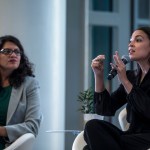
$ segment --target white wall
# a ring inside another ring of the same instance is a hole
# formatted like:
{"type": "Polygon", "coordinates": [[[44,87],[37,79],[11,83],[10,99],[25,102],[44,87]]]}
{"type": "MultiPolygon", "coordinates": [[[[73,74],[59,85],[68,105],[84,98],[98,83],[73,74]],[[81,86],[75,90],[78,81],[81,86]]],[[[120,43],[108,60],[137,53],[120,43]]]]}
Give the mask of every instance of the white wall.
{"type": "Polygon", "coordinates": [[[41,101],[44,118],[39,135],[36,142],[35,150],[63,150],[64,144],[64,139],[63,134],[52,134],[44,132],[47,130],[64,129],[65,111],[65,48],[65,19],[66,11],[65,13],[66,1],[64,0],[12,0],[0,0],[0,36],[7,34],[11,34],[17,37],[21,40],[27,54],[30,60],[35,64],[36,76],[40,83],[41,87],[41,101]]]}

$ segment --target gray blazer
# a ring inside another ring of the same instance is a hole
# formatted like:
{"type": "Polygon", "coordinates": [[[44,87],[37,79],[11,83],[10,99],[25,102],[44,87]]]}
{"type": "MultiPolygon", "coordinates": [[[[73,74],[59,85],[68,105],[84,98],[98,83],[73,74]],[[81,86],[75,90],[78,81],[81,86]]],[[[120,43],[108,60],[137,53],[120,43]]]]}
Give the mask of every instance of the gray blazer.
{"type": "Polygon", "coordinates": [[[23,134],[28,133],[32,133],[36,136],[38,133],[38,129],[39,129],[42,118],[42,116],[40,106],[40,102],[39,85],[35,78],[31,77],[26,77],[24,83],[18,88],[12,88],[12,90],[9,104],[8,109],[7,116],[7,120],[5,128],[6,128],[9,140],[9,142],[13,142],[15,140],[20,136],[23,134]]]}

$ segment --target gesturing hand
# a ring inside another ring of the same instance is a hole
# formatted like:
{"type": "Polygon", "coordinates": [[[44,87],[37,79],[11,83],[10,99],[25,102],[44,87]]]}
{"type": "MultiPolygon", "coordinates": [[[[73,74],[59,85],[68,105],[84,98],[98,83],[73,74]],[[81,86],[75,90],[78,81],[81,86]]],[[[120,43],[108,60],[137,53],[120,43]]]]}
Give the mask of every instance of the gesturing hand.
{"type": "Polygon", "coordinates": [[[115,64],[111,63],[110,62],[111,67],[116,69],[117,71],[120,82],[122,82],[123,83],[126,79],[127,81],[126,71],[126,67],[122,60],[121,59],[117,51],[116,51],[114,56],[113,54],[113,58],[115,62],[115,64]]]}
{"type": "Polygon", "coordinates": [[[91,66],[95,75],[98,76],[102,76],[103,74],[104,66],[103,62],[105,59],[105,55],[99,55],[94,59],[92,61],[91,66]]]}

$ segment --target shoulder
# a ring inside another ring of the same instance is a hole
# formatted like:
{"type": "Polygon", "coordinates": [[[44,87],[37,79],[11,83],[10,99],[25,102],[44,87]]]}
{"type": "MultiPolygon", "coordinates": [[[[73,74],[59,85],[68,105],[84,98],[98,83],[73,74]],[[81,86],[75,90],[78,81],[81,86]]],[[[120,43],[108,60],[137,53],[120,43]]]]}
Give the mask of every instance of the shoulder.
{"type": "Polygon", "coordinates": [[[29,87],[36,87],[34,86],[39,87],[39,83],[37,79],[36,78],[31,76],[27,76],[26,78],[25,76],[24,84],[23,82],[24,86],[29,87]]]}

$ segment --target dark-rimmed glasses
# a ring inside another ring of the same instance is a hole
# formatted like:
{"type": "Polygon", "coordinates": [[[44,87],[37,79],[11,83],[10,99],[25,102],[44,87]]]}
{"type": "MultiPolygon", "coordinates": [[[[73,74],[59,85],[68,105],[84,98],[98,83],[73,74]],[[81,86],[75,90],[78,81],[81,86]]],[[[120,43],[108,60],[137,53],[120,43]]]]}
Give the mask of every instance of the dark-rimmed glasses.
{"type": "Polygon", "coordinates": [[[3,48],[5,49],[1,49],[0,52],[1,54],[8,55],[12,55],[12,53],[15,53],[15,55],[20,56],[22,54],[20,50],[18,49],[14,49],[14,50],[7,48],[3,48]]]}

